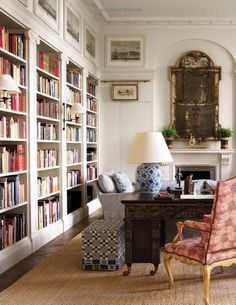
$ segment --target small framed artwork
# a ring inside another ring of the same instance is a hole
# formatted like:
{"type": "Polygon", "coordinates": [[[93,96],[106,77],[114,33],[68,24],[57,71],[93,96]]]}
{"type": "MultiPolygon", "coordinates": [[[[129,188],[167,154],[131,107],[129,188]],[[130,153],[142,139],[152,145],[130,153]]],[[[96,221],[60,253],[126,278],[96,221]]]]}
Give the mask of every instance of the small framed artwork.
{"type": "Polygon", "coordinates": [[[65,14],[64,18],[64,36],[66,41],[67,41],[79,51],[81,52],[81,44],[82,38],[81,34],[82,24],[81,20],[82,20],[81,16],[78,13],[68,2],[65,2],[65,6],[64,10],[65,14]]]}
{"type": "Polygon", "coordinates": [[[53,29],[58,32],[59,30],[59,1],[61,0],[35,0],[34,5],[34,10],[35,14],[45,22],[53,29]]]}
{"type": "Polygon", "coordinates": [[[107,36],[105,39],[106,44],[105,51],[106,49],[105,62],[106,67],[138,67],[143,66],[144,62],[144,38],[139,36],[140,37],[127,37],[123,36],[111,37],[107,36]]]}
{"type": "Polygon", "coordinates": [[[138,100],[138,85],[136,84],[113,84],[112,87],[112,99],[115,101],[131,101],[138,100]]]}
{"type": "Polygon", "coordinates": [[[89,26],[85,22],[85,45],[84,43],[85,51],[85,57],[91,61],[93,63],[95,63],[96,55],[96,41],[95,34],[89,26]]]}

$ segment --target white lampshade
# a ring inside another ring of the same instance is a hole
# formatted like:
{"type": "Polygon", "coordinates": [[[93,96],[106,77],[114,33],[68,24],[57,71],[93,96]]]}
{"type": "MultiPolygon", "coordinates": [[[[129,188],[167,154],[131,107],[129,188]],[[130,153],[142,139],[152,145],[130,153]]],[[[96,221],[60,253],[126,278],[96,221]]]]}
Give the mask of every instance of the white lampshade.
{"type": "Polygon", "coordinates": [[[137,133],[135,136],[129,153],[128,160],[129,163],[138,163],[136,164],[145,163],[169,163],[173,162],[173,159],[168,148],[164,138],[161,132],[143,132],[141,133],[137,133]]]}
{"type": "Polygon", "coordinates": [[[76,116],[80,114],[85,114],[86,112],[84,108],[81,103],[74,103],[72,107],[71,108],[70,113],[76,116]]]}
{"type": "Polygon", "coordinates": [[[21,92],[13,78],[8,74],[3,74],[1,75],[0,76],[0,93],[7,93],[12,94],[19,93],[21,92]]]}

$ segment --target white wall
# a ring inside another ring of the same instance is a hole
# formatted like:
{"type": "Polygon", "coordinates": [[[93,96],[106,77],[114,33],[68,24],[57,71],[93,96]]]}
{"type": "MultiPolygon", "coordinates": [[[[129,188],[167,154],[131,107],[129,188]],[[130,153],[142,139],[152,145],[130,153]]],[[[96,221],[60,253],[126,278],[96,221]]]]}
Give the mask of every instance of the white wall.
{"type": "MultiPolygon", "coordinates": [[[[116,75],[116,79],[137,79],[145,75],[147,71],[153,70],[153,78],[152,82],[139,84],[139,88],[143,95],[138,102],[116,102],[112,101],[110,92],[111,82],[104,85],[101,90],[101,140],[102,154],[101,171],[106,171],[112,169],[120,169],[126,171],[130,178],[134,180],[134,171],[136,166],[127,164],[126,159],[128,152],[128,148],[133,136],[136,132],[148,130],[161,130],[163,126],[169,123],[171,119],[171,86],[168,73],[170,66],[174,66],[181,55],[185,52],[192,50],[201,50],[211,57],[215,65],[222,67],[222,79],[220,83],[219,108],[219,120],[223,127],[230,127],[236,132],[235,81],[235,68],[236,42],[234,38],[236,34],[236,28],[225,26],[172,26],[151,26],[145,25],[141,26],[114,25],[101,27],[100,32],[100,47],[104,52],[101,52],[100,62],[102,70],[101,79],[108,79],[116,75]],[[105,46],[104,38],[106,35],[111,36],[122,36],[126,35],[135,36],[143,35],[145,39],[145,64],[143,70],[127,69],[122,68],[114,70],[115,69],[105,67],[105,46]],[[143,97],[147,102],[142,102],[143,97]]],[[[219,148],[219,142],[209,143],[210,148],[219,148]]],[[[230,147],[235,147],[235,135],[230,143],[230,147]]],[[[236,173],[234,165],[232,174],[236,173]]],[[[177,146],[183,146],[183,143],[178,143],[177,146]]]]}

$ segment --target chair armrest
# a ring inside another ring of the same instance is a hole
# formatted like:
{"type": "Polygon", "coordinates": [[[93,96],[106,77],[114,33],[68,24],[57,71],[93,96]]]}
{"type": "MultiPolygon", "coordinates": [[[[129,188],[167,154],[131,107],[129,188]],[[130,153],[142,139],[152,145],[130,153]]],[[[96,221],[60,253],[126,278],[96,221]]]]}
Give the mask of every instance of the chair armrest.
{"type": "Polygon", "coordinates": [[[210,232],[211,230],[211,225],[210,223],[202,222],[187,220],[188,221],[184,221],[184,228],[189,229],[205,232],[210,232]]]}

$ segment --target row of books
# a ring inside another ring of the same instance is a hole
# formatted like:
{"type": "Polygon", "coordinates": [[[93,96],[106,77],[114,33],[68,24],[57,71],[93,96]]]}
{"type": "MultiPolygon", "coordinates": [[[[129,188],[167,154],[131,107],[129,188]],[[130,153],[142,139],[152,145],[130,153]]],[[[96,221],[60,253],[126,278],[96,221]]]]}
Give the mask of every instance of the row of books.
{"type": "Polygon", "coordinates": [[[50,194],[50,193],[57,192],[58,190],[58,177],[56,176],[48,176],[44,177],[38,177],[37,179],[38,193],[38,197],[39,197],[50,194]]]}
{"type": "Polygon", "coordinates": [[[0,57],[0,74],[10,74],[17,84],[22,84],[20,85],[26,86],[26,68],[24,65],[20,65],[18,66],[14,64],[13,64],[7,59],[3,57],[0,57]]]}
{"type": "Polygon", "coordinates": [[[91,83],[88,83],[87,86],[87,92],[92,95],[95,96],[96,96],[97,92],[97,86],[91,83]]]}
{"type": "Polygon", "coordinates": [[[81,83],[82,77],[81,73],[74,69],[67,69],[67,82],[79,88],[81,88],[81,83]]]}
{"type": "Polygon", "coordinates": [[[89,142],[97,142],[97,130],[87,130],[86,133],[86,141],[89,142]]]}
{"type": "Polygon", "coordinates": [[[69,120],[73,120],[73,123],[76,123],[81,124],[81,116],[75,116],[75,114],[72,114],[71,111],[71,106],[67,106],[66,109],[66,119],[69,120]]]}
{"type": "Polygon", "coordinates": [[[0,146],[0,173],[8,173],[17,171],[21,171],[26,169],[26,163],[25,148],[21,143],[17,145],[0,146]]]}
{"type": "Polygon", "coordinates": [[[76,103],[81,103],[81,92],[79,91],[75,91],[68,87],[67,86],[66,93],[66,102],[69,103],[73,104],[76,103]]]}
{"type": "Polygon", "coordinates": [[[88,166],[87,169],[87,178],[88,182],[90,180],[95,180],[97,177],[97,166],[88,166]]]}
{"type": "Polygon", "coordinates": [[[52,197],[45,200],[39,200],[38,203],[38,228],[39,230],[53,223],[54,223],[60,219],[60,204],[59,197],[52,197]]]}
{"type": "Polygon", "coordinates": [[[4,116],[0,117],[0,137],[5,138],[16,138],[25,139],[26,135],[26,122],[24,117],[9,117],[4,116]]]}
{"type": "Polygon", "coordinates": [[[67,187],[70,187],[75,186],[81,183],[81,171],[79,170],[69,170],[71,171],[67,172],[67,187]]]}
{"type": "Polygon", "coordinates": [[[22,34],[9,33],[9,30],[5,27],[0,25],[0,48],[2,48],[22,58],[25,58],[26,52],[26,40],[24,35],[22,34]]]}
{"type": "Polygon", "coordinates": [[[45,98],[41,99],[37,99],[37,114],[41,116],[44,116],[56,119],[60,118],[59,117],[59,106],[57,102],[45,99],[45,98]]]}
{"type": "Polygon", "coordinates": [[[67,164],[69,164],[80,163],[81,161],[81,153],[80,149],[76,148],[74,149],[68,149],[66,153],[67,164]]]}
{"type": "Polygon", "coordinates": [[[44,122],[38,122],[37,125],[37,139],[40,140],[57,140],[57,130],[56,125],[52,124],[42,123],[44,122]]]}
{"type": "Polygon", "coordinates": [[[0,94],[0,107],[1,109],[12,110],[22,112],[26,111],[25,110],[26,101],[26,97],[24,94],[20,93],[17,94],[12,94],[8,97],[10,98],[5,101],[5,102],[2,100],[3,94],[0,94]]]}
{"type": "Polygon", "coordinates": [[[38,74],[38,91],[44,94],[46,94],[53,97],[58,98],[59,98],[59,82],[55,80],[51,79],[48,79],[38,74]]]}
{"type": "Polygon", "coordinates": [[[18,214],[13,214],[3,213],[1,214],[0,215],[0,249],[3,249],[9,246],[26,237],[26,220],[25,215],[24,213],[18,214]]]}
{"type": "Polygon", "coordinates": [[[87,113],[86,119],[86,123],[89,127],[90,126],[96,127],[97,125],[97,118],[95,114],[91,113],[87,113]]]}
{"type": "Polygon", "coordinates": [[[19,175],[15,175],[17,176],[12,176],[4,178],[0,178],[0,209],[4,209],[10,207],[16,206],[20,204],[21,203],[25,202],[25,188],[24,184],[21,184],[20,181],[19,175]]]}
{"type": "Polygon", "coordinates": [[[59,76],[59,61],[51,58],[50,56],[43,51],[40,51],[38,54],[38,64],[39,68],[40,68],[52,74],[57,77],[59,76]]]}
{"type": "Polygon", "coordinates": [[[97,101],[92,97],[88,96],[87,99],[87,109],[95,112],[97,111],[97,101]]]}
{"type": "Polygon", "coordinates": [[[37,151],[37,167],[40,168],[44,168],[57,166],[58,154],[57,150],[55,149],[42,149],[37,151]]]}
{"type": "Polygon", "coordinates": [[[82,137],[81,129],[80,127],[76,127],[68,126],[67,124],[66,131],[66,140],[68,141],[72,141],[77,142],[81,141],[82,137]]]}

